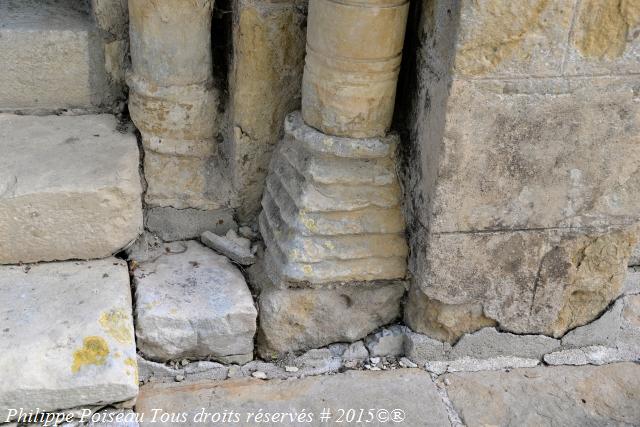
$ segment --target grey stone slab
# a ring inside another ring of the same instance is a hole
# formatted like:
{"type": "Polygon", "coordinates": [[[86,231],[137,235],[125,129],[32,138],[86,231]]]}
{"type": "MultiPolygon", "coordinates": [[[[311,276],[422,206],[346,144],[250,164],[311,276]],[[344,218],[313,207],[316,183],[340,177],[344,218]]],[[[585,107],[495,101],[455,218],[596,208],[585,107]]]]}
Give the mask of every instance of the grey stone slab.
{"type": "Polygon", "coordinates": [[[0,384],[0,419],[7,420],[7,410],[13,408],[47,411],[126,401],[135,397],[138,391],[138,381],[128,269],[126,263],[113,257],[102,260],[84,262],[78,261],[19,266],[0,266],[0,300],[5,302],[0,309],[0,363],[2,367],[2,380],[0,384]]]}
{"type": "Polygon", "coordinates": [[[59,116],[26,116],[0,114],[0,145],[4,153],[0,158],[0,264],[75,259],[103,258],[117,252],[134,240],[142,230],[142,211],[138,145],[134,134],[118,132],[116,119],[110,115],[59,116]]]}
{"type": "Polygon", "coordinates": [[[619,347],[591,346],[588,346],[579,348],[563,350],[551,353],[544,356],[545,363],[552,365],[602,365],[616,362],[631,361],[640,361],[640,351],[636,347],[635,351],[623,346],[619,347]]]}
{"type": "MultiPolygon", "coordinates": [[[[222,412],[222,407],[233,411],[239,415],[238,425],[257,424],[255,417],[257,413],[269,413],[271,418],[275,412],[285,412],[283,418],[274,422],[262,420],[266,425],[296,426],[301,425],[343,425],[336,420],[340,409],[365,409],[363,417],[367,417],[368,408],[385,409],[391,412],[395,409],[403,410],[404,416],[403,424],[410,426],[450,426],[445,408],[434,384],[426,372],[413,369],[404,369],[386,372],[367,372],[355,371],[329,376],[318,376],[295,380],[279,380],[237,379],[218,382],[204,382],[187,385],[151,384],[142,387],[135,409],[149,418],[153,408],[161,408],[164,413],[186,412],[185,425],[195,425],[194,418],[204,407],[205,412],[222,412]],[[319,415],[324,408],[330,408],[332,419],[322,422],[319,415]],[[312,414],[312,418],[296,419],[305,409],[304,414],[312,414]]],[[[389,425],[389,420],[383,421],[386,413],[382,412],[378,420],[374,411],[374,418],[368,425],[376,426],[389,425]]],[[[169,425],[169,423],[159,423],[155,425],[169,425]]]]}
{"type": "Polygon", "coordinates": [[[176,209],[172,207],[151,207],[146,210],[145,215],[145,228],[156,234],[165,241],[187,240],[197,238],[205,231],[211,231],[217,234],[225,234],[228,230],[237,227],[233,218],[233,211],[229,209],[211,210],[204,210],[188,208],[180,209],[176,209]]]}
{"type": "Polygon", "coordinates": [[[444,378],[448,395],[462,420],[469,427],[492,425],[506,426],[631,426],[640,423],[640,407],[637,403],[640,399],[640,365],[631,363],[622,363],[596,367],[541,367],[530,369],[517,369],[506,372],[485,372],[448,374],[444,378]]]}
{"type": "Polygon", "coordinates": [[[134,271],[134,281],[136,289],[136,334],[140,351],[150,359],[160,361],[182,358],[211,358],[224,360],[225,357],[251,354],[253,350],[253,339],[256,328],[256,311],[251,294],[241,273],[229,260],[194,241],[186,241],[182,252],[166,253],[151,261],[140,264],[134,271]]]}
{"type": "Polygon", "coordinates": [[[484,328],[479,331],[469,334],[464,335],[452,348],[449,358],[454,359],[465,357],[471,357],[480,359],[484,359],[501,356],[511,356],[536,359],[541,359],[544,354],[551,352],[560,347],[560,340],[541,335],[517,335],[498,331],[494,328],[484,328]]]}
{"type": "Polygon", "coordinates": [[[366,337],[365,343],[370,355],[374,357],[383,356],[393,356],[395,357],[404,355],[404,343],[406,330],[407,328],[401,325],[394,325],[366,337]]]}
{"type": "Polygon", "coordinates": [[[252,265],[255,261],[255,257],[252,252],[250,245],[251,243],[249,239],[237,236],[234,230],[229,230],[224,237],[210,231],[205,231],[200,237],[201,242],[205,245],[235,262],[241,265],[252,265]]]}

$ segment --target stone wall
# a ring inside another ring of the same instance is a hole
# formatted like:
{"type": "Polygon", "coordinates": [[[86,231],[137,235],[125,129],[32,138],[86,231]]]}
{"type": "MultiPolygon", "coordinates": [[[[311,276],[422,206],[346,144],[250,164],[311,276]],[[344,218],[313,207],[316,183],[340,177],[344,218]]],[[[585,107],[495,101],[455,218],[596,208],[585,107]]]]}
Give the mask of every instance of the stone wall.
{"type": "Polygon", "coordinates": [[[626,263],[636,242],[639,203],[640,175],[637,170],[640,117],[637,74],[640,44],[637,39],[640,13],[636,2],[558,1],[535,0],[516,2],[493,1],[465,2],[434,0],[422,3],[413,35],[418,54],[404,85],[419,94],[404,112],[408,140],[406,180],[407,210],[411,231],[413,287],[406,311],[406,320],[413,329],[453,342],[463,334],[491,324],[515,333],[539,333],[557,337],[596,318],[621,292],[626,263]]]}

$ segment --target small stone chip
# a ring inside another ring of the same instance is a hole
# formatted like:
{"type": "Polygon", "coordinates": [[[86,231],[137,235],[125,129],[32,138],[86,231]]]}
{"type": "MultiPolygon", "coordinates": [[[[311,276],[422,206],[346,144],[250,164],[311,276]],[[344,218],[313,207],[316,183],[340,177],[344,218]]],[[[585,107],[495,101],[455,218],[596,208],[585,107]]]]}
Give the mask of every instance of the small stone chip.
{"type": "Polygon", "coordinates": [[[298,372],[299,368],[294,366],[285,366],[285,371],[288,372],[298,372]]]}
{"type": "Polygon", "coordinates": [[[256,371],[251,374],[254,378],[266,380],[267,378],[267,376],[265,372],[260,371],[256,371]]]}

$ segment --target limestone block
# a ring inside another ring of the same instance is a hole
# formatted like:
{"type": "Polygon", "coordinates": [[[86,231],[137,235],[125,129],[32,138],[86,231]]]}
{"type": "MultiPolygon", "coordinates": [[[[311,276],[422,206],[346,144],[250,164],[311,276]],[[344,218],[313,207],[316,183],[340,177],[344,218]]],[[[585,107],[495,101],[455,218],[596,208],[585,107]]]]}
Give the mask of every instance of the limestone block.
{"type": "MultiPolygon", "coordinates": [[[[335,424],[319,421],[319,415],[323,408],[357,408],[380,407],[403,408],[406,425],[432,427],[449,425],[446,409],[431,378],[426,372],[418,370],[397,370],[382,372],[361,372],[353,371],[342,374],[310,377],[298,380],[275,380],[265,381],[253,378],[244,378],[225,381],[202,382],[195,386],[190,384],[150,384],[143,387],[135,410],[147,419],[152,417],[155,409],[160,408],[163,415],[184,413],[189,424],[208,423],[197,416],[214,401],[221,408],[233,408],[233,412],[240,417],[238,423],[242,425],[252,425],[265,423],[267,413],[279,421],[268,424],[297,425],[310,425],[335,424]]],[[[175,425],[175,422],[161,422],[158,414],[157,426],[175,425]]]]}
{"type": "Polygon", "coordinates": [[[145,149],[144,166],[144,175],[148,186],[145,196],[146,203],[150,206],[168,206],[178,209],[195,209],[213,211],[228,208],[232,193],[228,180],[224,177],[221,163],[217,157],[196,157],[161,154],[145,149]]]}
{"type": "Polygon", "coordinates": [[[451,374],[446,375],[443,380],[448,383],[447,392],[457,413],[461,416],[463,422],[470,427],[490,425],[511,426],[536,425],[634,425],[640,417],[640,408],[636,403],[640,397],[640,365],[629,363],[620,363],[598,367],[541,367],[530,369],[518,369],[505,372],[486,372],[451,374]]]}
{"type": "Polygon", "coordinates": [[[619,2],[603,2],[596,0],[587,0],[580,3],[577,8],[574,27],[568,47],[566,73],[572,75],[630,74],[637,73],[640,56],[640,40],[637,35],[640,28],[640,5],[637,1],[627,0],[619,2]]]}
{"type": "Polygon", "coordinates": [[[286,114],[299,107],[305,42],[306,1],[270,2],[240,0],[234,9],[233,54],[230,78],[231,110],[230,143],[228,147],[234,184],[239,198],[239,214],[241,218],[255,216],[260,205],[260,200],[272,150],[282,135],[283,123],[286,114]]]}
{"type": "Polygon", "coordinates": [[[113,257],[102,260],[84,262],[76,261],[20,266],[0,266],[0,300],[11,303],[0,308],[2,327],[0,331],[0,363],[3,369],[0,385],[0,417],[5,422],[9,408],[29,410],[51,411],[90,405],[103,405],[130,400],[138,394],[138,381],[128,269],[126,263],[113,257]]]}
{"type": "Polygon", "coordinates": [[[483,359],[504,356],[511,356],[534,359],[541,359],[542,356],[555,350],[560,347],[560,341],[543,335],[517,335],[498,331],[494,328],[485,328],[474,333],[465,335],[456,343],[449,355],[450,359],[456,359],[466,357],[471,357],[483,359]]]}
{"type": "Polygon", "coordinates": [[[302,112],[305,122],[327,134],[361,138],[385,135],[391,125],[397,80],[400,64],[409,4],[403,0],[361,1],[346,3],[327,0],[310,0],[309,7],[307,37],[307,53],[303,79],[302,112]]]}
{"type": "MultiPolygon", "coordinates": [[[[562,67],[573,14],[574,2],[570,0],[525,0],[512,2],[500,0],[487,0],[479,2],[463,2],[458,6],[450,7],[459,13],[458,33],[456,37],[454,72],[462,76],[472,77],[559,76],[562,72],[562,67]]],[[[442,25],[440,21],[435,25],[442,25]]]]}
{"type": "Polygon", "coordinates": [[[153,360],[164,361],[181,358],[211,358],[224,361],[228,356],[243,356],[244,360],[252,358],[254,336],[256,329],[256,310],[249,290],[240,271],[225,258],[194,241],[183,242],[184,251],[164,254],[154,260],[140,264],[134,272],[136,311],[136,332],[138,347],[145,356],[153,360]]]}
{"type": "Polygon", "coordinates": [[[212,231],[218,234],[223,234],[236,226],[231,209],[209,210],[203,210],[187,208],[183,209],[178,209],[171,207],[150,207],[145,212],[145,227],[150,231],[158,234],[162,240],[168,241],[184,240],[198,238],[204,231],[212,231]]]}
{"type": "Polygon", "coordinates": [[[116,120],[110,115],[59,116],[22,116],[5,114],[0,116],[0,143],[4,153],[0,158],[0,263],[10,263],[99,258],[116,253],[136,238],[142,230],[141,182],[138,170],[139,156],[135,135],[116,131],[116,120]]]}
{"type": "Polygon", "coordinates": [[[335,289],[280,289],[270,286],[265,286],[259,296],[259,308],[260,324],[258,336],[258,349],[261,356],[267,358],[271,356],[289,352],[321,347],[336,342],[352,342],[363,338],[376,329],[391,322],[400,315],[400,305],[404,290],[404,284],[400,282],[369,283],[339,287],[335,289]]]}
{"type": "Polygon", "coordinates": [[[552,79],[539,81],[533,87],[528,83],[454,80],[448,100],[437,187],[432,190],[431,216],[423,219],[433,232],[442,232],[561,227],[584,227],[632,224],[638,220],[640,201],[636,196],[640,189],[640,173],[635,166],[640,156],[640,105],[637,101],[636,80],[628,78],[594,78],[587,81],[570,79],[569,88],[561,81],[552,79]]]}
{"type": "Polygon", "coordinates": [[[0,56],[2,60],[2,71],[0,75],[0,110],[8,111],[21,110],[42,110],[46,111],[69,108],[91,109],[107,102],[109,95],[107,90],[102,43],[82,2],[46,0],[5,0],[0,5],[0,56]]]}
{"type": "MultiPolygon", "coordinates": [[[[481,307],[479,319],[489,319],[498,323],[502,330],[518,333],[541,333],[557,337],[562,336],[566,331],[585,324],[596,318],[622,291],[628,257],[637,239],[637,227],[616,230],[591,231],[582,229],[568,230],[561,229],[467,233],[431,234],[424,259],[429,261],[419,267],[419,285],[428,298],[444,304],[474,304],[481,307]]],[[[420,322],[436,324],[431,328],[436,330],[441,323],[450,333],[449,338],[454,340],[463,333],[479,329],[480,322],[466,316],[445,316],[446,321],[434,315],[433,310],[410,300],[419,298],[420,292],[410,294],[409,306],[418,308],[408,309],[407,322],[417,332],[430,333],[414,326],[420,322]]]]}

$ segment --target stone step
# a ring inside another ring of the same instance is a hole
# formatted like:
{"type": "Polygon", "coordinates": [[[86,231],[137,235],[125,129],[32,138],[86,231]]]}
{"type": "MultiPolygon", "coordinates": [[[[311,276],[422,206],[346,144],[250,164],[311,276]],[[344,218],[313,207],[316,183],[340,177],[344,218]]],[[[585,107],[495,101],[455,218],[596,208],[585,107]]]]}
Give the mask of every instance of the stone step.
{"type": "Polygon", "coordinates": [[[139,265],[134,271],[134,281],[136,289],[136,333],[139,349],[148,358],[157,362],[185,358],[212,358],[219,361],[233,363],[245,363],[253,358],[253,346],[257,313],[251,294],[241,272],[225,257],[216,253],[195,241],[167,243],[160,256],[139,265]]]}
{"type": "Polygon", "coordinates": [[[138,146],[134,134],[118,132],[115,118],[109,115],[59,116],[27,116],[0,114],[0,144],[3,153],[0,157],[0,264],[22,263],[57,260],[102,258],[117,252],[134,240],[142,230],[142,212],[138,146]]]}
{"type": "Polygon", "coordinates": [[[271,173],[267,180],[279,180],[299,208],[316,212],[339,211],[352,211],[369,207],[392,208],[399,205],[401,197],[400,186],[396,183],[383,186],[357,185],[327,185],[314,183],[305,179],[283,156],[274,156],[271,165],[271,173]]]}
{"type": "Polygon", "coordinates": [[[370,256],[382,258],[393,257],[406,257],[409,252],[403,234],[369,234],[330,236],[303,236],[291,229],[277,216],[272,216],[268,211],[264,211],[260,214],[259,221],[261,230],[265,230],[266,234],[272,237],[274,242],[278,245],[289,261],[309,263],[320,262],[324,260],[344,260],[365,258],[370,256]]]}
{"type": "Polygon", "coordinates": [[[278,150],[300,174],[317,183],[329,185],[335,184],[354,185],[365,185],[378,186],[391,185],[397,181],[394,164],[391,158],[369,159],[354,159],[320,155],[311,155],[309,150],[303,145],[289,138],[285,138],[281,143],[278,150]]]}
{"type": "MultiPolygon", "coordinates": [[[[325,260],[313,263],[304,263],[289,261],[277,245],[271,244],[266,248],[264,265],[267,273],[276,286],[285,287],[292,283],[304,282],[317,285],[347,282],[354,282],[376,280],[391,280],[404,278],[406,274],[406,257],[391,257],[385,258],[373,257],[344,260],[325,260]]],[[[270,240],[271,236],[264,238],[270,240]]]]}
{"type": "Polygon", "coordinates": [[[219,408],[232,409],[238,419],[229,421],[240,425],[271,425],[296,426],[355,425],[357,417],[361,416],[363,425],[368,418],[374,426],[394,425],[437,427],[449,425],[446,407],[428,373],[416,369],[402,369],[394,371],[376,372],[353,371],[329,376],[315,376],[297,380],[277,380],[239,379],[203,382],[193,384],[157,383],[143,386],[136,407],[137,412],[144,415],[145,419],[151,419],[156,408],[161,408],[162,415],[157,414],[157,425],[175,425],[181,422],[170,420],[170,414],[184,414],[186,425],[218,424],[217,418],[212,421],[211,414],[224,412],[219,408]],[[202,412],[208,414],[207,420],[195,418],[202,412]],[[330,410],[330,415],[320,415],[326,409],[330,410]],[[269,422],[265,421],[265,414],[269,414],[269,422]],[[353,408],[352,414],[346,412],[353,408]]]}
{"type": "Polygon", "coordinates": [[[138,384],[136,354],[133,326],[131,295],[127,263],[114,258],[87,262],[76,261],[17,266],[0,266],[0,301],[6,302],[0,306],[0,364],[2,371],[0,385],[0,419],[7,422],[9,409],[52,411],[83,406],[127,401],[137,396],[138,384]]]}
{"type": "Polygon", "coordinates": [[[299,209],[278,180],[268,180],[262,203],[264,209],[271,211],[283,219],[289,227],[304,235],[334,235],[368,233],[398,233],[404,231],[404,223],[401,211],[397,208],[388,209],[371,207],[353,211],[311,212],[299,209]]]}
{"type": "Polygon", "coordinates": [[[2,61],[2,71],[0,75],[0,111],[31,110],[49,110],[73,108],[88,108],[101,105],[107,100],[108,84],[105,70],[104,47],[85,2],[81,0],[2,0],[0,4],[0,57],[2,61]]]}

